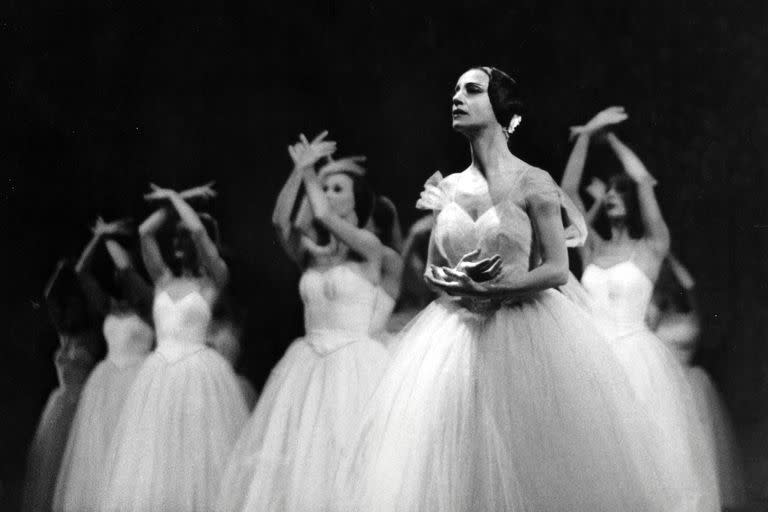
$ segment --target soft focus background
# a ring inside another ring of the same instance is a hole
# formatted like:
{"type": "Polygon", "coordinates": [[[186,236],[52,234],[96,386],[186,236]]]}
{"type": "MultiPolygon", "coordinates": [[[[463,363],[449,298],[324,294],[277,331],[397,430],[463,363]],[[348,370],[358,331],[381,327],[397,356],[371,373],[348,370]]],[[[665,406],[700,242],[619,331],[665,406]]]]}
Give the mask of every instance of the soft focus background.
{"type": "MultiPolygon", "coordinates": [[[[291,169],[286,148],[302,131],[309,135],[328,128],[343,154],[367,154],[370,176],[378,191],[394,199],[406,227],[419,215],[413,207],[424,180],[437,169],[447,173],[465,168],[470,157],[464,139],[450,130],[450,100],[455,80],[469,65],[496,65],[521,79],[529,111],[513,140],[513,151],[560,178],[569,150],[567,126],[582,123],[606,105],[624,104],[631,117],[618,131],[659,180],[658,194],[673,234],[673,249],[697,277],[704,317],[701,359],[720,388],[738,426],[754,503],[768,503],[768,184],[768,3],[734,0],[638,2],[631,8],[616,2],[544,4],[527,0],[515,2],[474,1],[472,7],[395,8],[379,1],[320,2],[301,8],[291,2],[231,10],[228,15],[196,14],[188,6],[169,15],[129,2],[75,2],[66,10],[15,4],[0,19],[2,136],[0,140],[0,192],[3,288],[0,428],[0,509],[15,506],[26,447],[55,378],[52,356],[58,342],[41,302],[42,288],[58,257],[76,256],[90,236],[89,227],[96,215],[145,217],[149,212],[141,198],[150,181],[181,189],[215,178],[220,196],[213,205],[232,264],[236,295],[248,312],[242,365],[258,388],[289,342],[303,331],[296,270],[278,248],[269,222],[275,196],[291,169]]],[[[602,176],[619,166],[606,148],[594,147],[586,168],[602,176]]]]}

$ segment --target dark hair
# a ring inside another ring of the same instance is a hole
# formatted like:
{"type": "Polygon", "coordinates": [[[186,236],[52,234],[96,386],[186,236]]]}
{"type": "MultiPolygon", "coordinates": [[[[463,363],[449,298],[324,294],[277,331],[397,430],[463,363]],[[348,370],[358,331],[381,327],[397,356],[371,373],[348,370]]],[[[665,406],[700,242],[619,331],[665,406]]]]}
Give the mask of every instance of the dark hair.
{"type": "Polygon", "coordinates": [[[477,69],[482,71],[489,76],[488,94],[493,112],[498,122],[506,129],[514,115],[522,115],[524,110],[524,105],[520,95],[519,87],[516,81],[506,73],[494,67],[486,66],[479,66],[471,69],[477,69]]]}
{"type": "Polygon", "coordinates": [[[92,320],[88,307],[86,296],[81,287],[73,266],[69,260],[60,260],[53,275],[47,284],[44,294],[49,316],[59,334],[75,335],[92,326],[92,320]]]}
{"type": "Polygon", "coordinates": [[[373,213],[375,198],[373,191],[365,177],[353,172],[342,170],[330,173],[327,176],[335,174],[343,174],[349,177],[353,183],[354,208],[357,218],[357,227],[364,227],[370,219],[373,213]]]}
{"type": "Polygon", "coordinates": [[[619,173],[611,176],[608,181],[607,188],[609,189],[614,188],[623,200],[626,212],[626,222],[630,237],[635,239],[643,237],[644,231],[640,215],[637,186],[635,182],[626,173],[619,173]]]}
{"type": "MultiPolygon", "coordinates": [[[[221,244],[218,224],[214,217],[207,213],[201,212],[196,212],[208,236],[213,242],[221,253],[221,244]]],[[[184,247],[184,251],[188,251],[192,249],[192,243],[186,227],[182,225],[181,221],[177,221],[171,234],[171,239],[181,236],[186,238],[185,243],[190,244],[184,247]]],[[[181,262],[176,261],[174,257],[166,258],[166,260],[171,266],[174,273],[181,272],[181,268],[175,265],[181,262]]],[[[195,262],[193,265],[199,264],[199,258],[196,252],[184,256],[195,262]]],[[[196,272],[197,269],[189,269],[196,272]]],[[[171,252],[168,253],[172,256],[171,252]]]]}
{"type": "Polygon", "coordinates": [[[393,249],[399,253],[402,249],[402,233],[399,223],[399,219],[396,208],[390,199],[384,196],[377,196],[375,202],[372,214],[372,222],[375,230],[382,244],[393,249]]]}

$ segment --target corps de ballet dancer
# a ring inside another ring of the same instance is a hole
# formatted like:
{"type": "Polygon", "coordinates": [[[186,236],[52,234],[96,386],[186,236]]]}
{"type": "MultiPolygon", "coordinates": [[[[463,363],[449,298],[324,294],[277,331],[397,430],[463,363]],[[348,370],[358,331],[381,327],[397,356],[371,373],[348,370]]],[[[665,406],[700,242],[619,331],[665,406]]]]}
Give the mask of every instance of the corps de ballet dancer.
{"type": "Polygon", "coordinates": [[[322,510],[328,500],[338,462],[345,453],[363,409],[389,362],[388,353],[382,344],[370,336],[376,299],[381,292],[384,245],[367,227],[375,199],[357,158],[337,159],[316,173],[317,164],[334,153],[337,144],[325,140],[325,132],[310,142],[304,136],[288,150],[295,166],[278,197],[273,216],[279,239],[289,256],[303,271],[298,287],[304,304],[305,336],[294,341],[271,373],[259,401],[234,450],[224,478],[217,511],[274,511],[285,512],[322,510]],[[297,203],[302,186],[307,198],[306,210],[297,203]]]}
{"type": "Polygon", "coordinates": [[[154,333],[151,323],[152,288],[134,268],[130,255],[115,238],[131,234],[129,225],[123,221],[108,223],[98,218],[93,229],[94,236],[83,252],[77,267],[77,272],[91,306],[103,319],[103,332],[107,347],[106,357],[92,371],[83,390],[72,426],[57,482],[53,510],[57,512],[80,512],[97,511],[103,484],[103,469],[108,459],[111,439],[126,396],[141,364],[153,347],[154,333]],[[103,242],[115,267],[114,286],[102,286],[89,270],[94,255],[103,242]]]}
{"type": "MultiPolygon", "coordinates": [[[[145,199],[160,206],[139,228],[144,265],[155,284],[153,315],[157,343],[156,348],[142,365],[126,398],[112,442],[111,456],[104,470],[108,483],[99,510],[147,512],[160,510],[209,511],[213,508],[226,461],[247,416],[247,411],[240,387],[230,364],[215,350],[207,346],[208,332],[214,305],[229,276],[228,268],[220,256],[217,242],[218,234],[187,202],[180,192],[154,186],[145,199]],[[173,234],[173,258],[164,256],[157,236],[162,226],[176,219],[173,234]]],[[[185,197],[211,198],[215,193],[208,184],[185,197]]]]}
{"type": "Polygon", "coordinates": [[[645,414],[659,425],[665,441],[656,448],[655,458],[659,461],[665,482],[671,491],[680,493],[672,510],[689,511],[719,510],[719,497],[715,480],[714,458],[696,416],[695,402],[682,367],[671,352],[645,323],[646,312],[661,265],[669,250],[670,236],[654,192],[656,182],[637,156],[608,129],[626,119],[627,115],[622,107],[611,107],[600,112],[587,125],[571,128],[576,140],[562,180],[563,189],[585,211],[579,191],[590,141],[599,133],[620,160],[624,171],[611,177],[607,188],[596,180],[589,186],[595,201],[588,214],[591,228],[587,243],[578,249],[584,268],[581,280],[594,305],[594,319],[606,337],[626,372],[645,414]],[[601,215],[607,219],[611,233],[606,236],[593,227],[601,220],[601,215]]]}

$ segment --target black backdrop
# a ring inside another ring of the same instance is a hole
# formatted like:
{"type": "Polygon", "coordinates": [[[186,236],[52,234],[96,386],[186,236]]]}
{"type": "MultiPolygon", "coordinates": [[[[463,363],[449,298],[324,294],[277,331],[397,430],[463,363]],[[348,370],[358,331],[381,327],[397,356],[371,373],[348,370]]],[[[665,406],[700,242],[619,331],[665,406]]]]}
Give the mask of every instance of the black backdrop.
{"type": "MultiPolygon", "coordinates": [[[[384,2],[319,2],[305,8],[287,3],[233,10],[228,15],[160,13],[145,7],[83,2],[78,9],[15,11],[0,20],[0,42],[7,51],[2,73],[3,136],[0,145],[4,304],[0,324],[8,328],[3,338],[1,474],[7,501],[13,499],[25,450],[45,398],[56,382],[51,357],[58,341],[40,304],[42,286],[59,256],[75,256],[89,237],[88,225],[96,215],[144,217],[148,212],[140,197],[150,181],[179,189],[216,178],[220,195],[213,207],[232,257],[237,293],[249,310],[243,358],[247,374],[259,386],[290,340],[302,332],[301,309],[296,288],[298,273],[276,247],[269,219],[273,201],[290,168],[285,146],[302,130],[309,135],[326,128],[340,144],[340,153],[367,154],[369,171],[377,189],[397,202],[406,225],[418,216],[413,206],[424,179],[437,169],[452,172],[468,164],[466,142],[450,130],[450,96],[457,76],[470,65],[493,64],[520,77],[530,110],[513,141],[514,151],[559,179],[569,150],[566,129],[612,103],[626,106],[631,118],[619,132],[661,182],[658,191],[673,234],[673,248],[697,276],[704,310],[704,361],[722,389],[738,424],[755,482],[768,448],[759,443],[768,411],[768,214],[764,166],[768,157],[768,11],[762,2],[666,1],[628,7],[619,2],[543,4],[527,0],[520,2],[475,1],[473,7],[395,8],[384,2]]],[[[587,167],[603,174],[619,165],[598,147],[592,153],[587,167]]]]}

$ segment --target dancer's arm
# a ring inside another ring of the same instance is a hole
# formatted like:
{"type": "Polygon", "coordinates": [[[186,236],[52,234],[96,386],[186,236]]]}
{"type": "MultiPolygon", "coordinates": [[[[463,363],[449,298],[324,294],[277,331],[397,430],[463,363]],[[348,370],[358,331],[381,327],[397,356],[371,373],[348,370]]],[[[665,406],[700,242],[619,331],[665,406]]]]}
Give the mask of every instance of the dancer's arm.
{"type": "Polygon", "coordinates": [[[341,241],[362,257],[366,262],[372,264],[375,268],[380,268],[383,252],[383,246],[377,237],[369,231],[358,227],[342,218],[331,209],[314,169],[305,167],[303,171],[303,181],[312,213],[315,219],[341,241]]]}
{"type": "Polygon", "coordinates": [[[169,215],[167,207],[163,207],[150,215],[141,225],[139,229],[141,252],[145,267],[149,275],[153,282],[157,282],[166,275],[170,274],[170,270],[163,258],[159,243],[157,239],[157,233],[168,219],[169,215]]]}
{"type": "Polygon", "coordinates": [[[134,267],[132,259],[124,247],[114,240],[109,239],[104,242],[108,252],[116,268],[119,283],[127,299],[141,316],[147,320],[151,318],[151,310],[153,299],[153,288],[145,281],[134,267]]]}
{"type": "Polygon", "coordinates": [[[86,297],[89,308],[92,314],[96,316],[103,316],[108,312],[109,306],[109,298],[96,279],[90,271],[91,265],[96,251],[103,238],[103,233],[100,226],[104,223],[102,219],[98,218],[93,229],[93,235],[81,254],[75,266],[75,273],[82,289],[86,297]]]}
{"type": "Polygon", "coordinates": [[[642,222],[645,233],[644,237],[661,261],[668,254],[670,243],[670,236],[668,227],[661,212],[654,190],[656,182],[636,154],[631,150],[612,133],[608,133],[605,138],[621,162],[626,172],[637,185],[638,197],[638,203],[642,222]]]}

